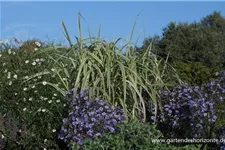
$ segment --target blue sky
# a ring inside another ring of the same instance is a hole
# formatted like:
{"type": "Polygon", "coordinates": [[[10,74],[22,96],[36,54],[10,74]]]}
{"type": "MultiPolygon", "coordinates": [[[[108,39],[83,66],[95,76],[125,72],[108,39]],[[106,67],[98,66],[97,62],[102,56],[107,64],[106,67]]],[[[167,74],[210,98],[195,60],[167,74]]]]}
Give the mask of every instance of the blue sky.
{"type": "Polygon", "coordinates": [[[124,39],[121,43],[122,44],[129,39],[136,16],[142,10],[141,14],[139,15],[134,33],[133,42],[135,42],[140,33],[140,38],[138,44],[140,47],[145,37],[162,34],[162,29],[168,25],[171,21],[180,22],[186,22],[190,23],[194,21],[198,21],[207,15],[212,13],[214,11],[220,11],[223,17],[225,14],[225,1],[221,2],[195,2],[191,1],[187,2],[178,1],[168,2],[164,1],[158,2],[151,1],[145,2],[78,2],[75,1],[71,2],[62,2],[0,2],[1,11],[0,15],[1,25],[1,35],[0,40],[6,40],[15,37],[22,41],[35,38],[44,41],[51,40],[61,41],[67,44],[67,43],[60,29],[61,27],[61,22],[64,21],[66,25],[72,40],[75,44],[75,40],[74,36],[78,36],[77,15],[79,10],[87,22],[81,20],[82,25],[83,37],[88,37],[88,25],[93,35],[97,36],[99,24],[101,24],[101,38],[110,41],[115,41],[120,37],[124,39]]]}

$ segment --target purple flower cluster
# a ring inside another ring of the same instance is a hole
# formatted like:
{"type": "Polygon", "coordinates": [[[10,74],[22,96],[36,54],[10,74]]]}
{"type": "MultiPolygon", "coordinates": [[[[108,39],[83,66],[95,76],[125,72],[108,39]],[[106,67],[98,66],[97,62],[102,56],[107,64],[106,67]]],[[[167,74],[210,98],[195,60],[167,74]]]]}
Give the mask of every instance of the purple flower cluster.
{"type": "MultiPolygon", "coordinates": [[[[58,137],[60,139],[67,143],[71,142],[81,146],[86,138],[90,140],[96,137],[100,136],[106,132],[111,132],[111,133],[115,131],[117,124],[121,123],[126,119],[123,115],[123,109],[112,109],[110,105],[107,103],[97,98],[94,100],[89,100],[88,95],[88,90],[84,89],[78,95],[72,96],[74,98],[67,98],[67,103],[69,107],[69,110],[68,117],[63,119],[63,122],[60,133],[58,137]]],[[[68,97],[69,97],[73,94],[73,90],[71,90],[67,92],[68,97]]]]}
{"type": "Polygon", "coordinates": [[[164,112],[160,114],[160,123],[164,118],[166,121],[166,126],[169,126],[169,134],[173,137],[179,138],[179,136],[183,137],[194,138],[209,138],[217,118],[216,111],[214,107],[215,103],[223,102],[225,97],[225,72],[215,73],[218,79],[207,84],[200,86],[189,86],[186,84],[181,85],[183,86],[178,86],[174,88],[170,91],[161,91],[161,99],[164,104],[163,108],[164,112]]]}

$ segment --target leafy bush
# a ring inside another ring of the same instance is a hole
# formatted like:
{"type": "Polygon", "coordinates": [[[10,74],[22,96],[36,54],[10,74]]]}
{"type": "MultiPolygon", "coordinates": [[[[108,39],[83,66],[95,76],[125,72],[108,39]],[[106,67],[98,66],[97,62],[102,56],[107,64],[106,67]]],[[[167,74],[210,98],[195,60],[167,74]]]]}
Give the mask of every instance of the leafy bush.
{"type": "Polygon", "coordinates": [[[216,72],[221,70],[222,69],[218,67],[210,68],[204,65],[203,63],[199,62],[192,62],[186,63],[177,61],[173,63],[173,67],[176,68],[178,74],[181,79],[182,80],[186,83],[193,86],[194,85],[200,85],[209,83],[210,81],[214,79],[215,78],[211,75],[214,74],[216,72]]]}
{"type": "Polygon", "coordinates": [[[63,124],[61,128],[61,132],[59,136],[58,137],[65,142],[72,144],[76,144],[80,146],[82,146],[85,139],[89,139],[90,140],[97,137],[101,136],[106,132],[108,131],[112,133],[115,132],[115,127],[116,129],[117,124],[121,123],[125,121],[125,117],[123,115],[123,110],[118,108],[116,109],[111,108],[111,106],[107,103],[97,98],[94,100],[90,100],[88,97],[88,91],[84,89],[78,95],[74,96],[74,90],[69,90],[71,91],[67,92],[68,97],[67,98],[67,102],[69,109],[68,117],[63,119],[63,124]]]}
{"type": "Polygon", "coordinates": [[[130,121],[129,123],[125,123],[118,125],[118,127],[115,131],[114,133],[105,133],[103,136],[90,141],[91,140],[86,140],[83,145],[80,149],[84,150],[93,149],[93,150],[106,149],[145,149],[151,147],[151,148],[156,147],[160,148],[159,147],[163,145],[155,143],[154,143],[150,140],[153,139],[157,139],[161,137],[162,137],[162,135],[160,131],[156,130],[154,126],[148,126],[150,125],[140,123],[136,121],[130,121]]]}
{"type": "Polygon", "coordinates": [[[185,150],[192,149],[199,149],[193,145],[189,145],[185,147],[179,147],[169,146],[164,143],[160,143],[154,142],[152,141],[159,139],[163,137],[162,133],[158,130],[157,131],[156,127],[145,123],[141,123],[137,121],[133,120],[132,120],[127,123],[120,124],[114,133],[105,133],[103,136],[90,141],[89,139],[85,141],[83,146],[79,148],[77,147],[73,147],[73,149],[84,150],[90,150],[88,149],[97,150],[115,150],[119,149],[124,150],[137,150],[141,149],[145,150],[150,149],[164,149],[168,150],[181,149],[185,150]]]}
{"type": "MultiPolygon", "coordinates": [[[[60,123],[64,115],[65,109],[62,95],[52,87],[45,85],[49,82],[58,84],[57,79],[55,74],[46,74],[52,70],[53,64],[50,59],[48,59],[47,55],[41,53],[41,49],[34,50],[32,53],[26,51],[21,48],[19,49],[6,49],[1,52],[0,59],[0,72],[2,73],[0,77],[0,113],[5,116],[9,111],[13,117],[14,116],[16,124],[20,125],[22,122],[26,124],[27,128],[27,132],[35,137],[34,141],[30,143],[30,146],[41,148],[48,147],[58,147],[56,143],[56,132],[60,127],[60,123]]],[[[25,139],[29,142],[27,135],[22,135],[18,138],[25,139]]],[[[8,137],[8,132],[3,136],[8,137]]],[[[18,126],[19,130],[21,129],[21,126],[18,126]]]]}

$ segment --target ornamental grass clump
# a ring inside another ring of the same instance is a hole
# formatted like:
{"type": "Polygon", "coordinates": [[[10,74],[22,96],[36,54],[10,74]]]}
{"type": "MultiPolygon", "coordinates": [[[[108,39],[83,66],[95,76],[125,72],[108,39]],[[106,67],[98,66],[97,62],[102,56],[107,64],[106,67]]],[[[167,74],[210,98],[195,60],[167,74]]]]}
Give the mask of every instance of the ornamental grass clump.
{"type": "Polygon", "coordinates": [[[79,94],[75,95],[73,94],[74,90],[70,90],[67,94],[66,98],[67,102],[69,108],[68,117],[63,119],[63,122],[60,133],[58,137],[60,139],[69,144],[74,145],[82,146],[84,140],[90,140],[94,138],[99,137],[105,133],[105,132],[109,132],[111,133],[115,132],[115,131],[117,124],[124,122],[126,118],[123,115],[123,109],[117,108],[113,109],[109,104],[97,98],[94,100],[89,99],[88,94],[88,90],[84,89],[79,94]]]}
{"type": "MultiPolygon", "coordinates": [[[[97,97],[106,101],[114,107],[120,106],[123,107],[124,115],[128,118],[136,119],[140,117],[137,111],[141,111],[143,122],[146,122],[145,100],[149,102],[151,107],[155,108],[154,114],[156,117],[156,112],[161,109],[161,103],[159,100],[159,90],[163,87],[171,85],[171,82],[164,82],[169,80],[178,81],[177,76],[174,69],[165,62],[167,61],[159,60],[156,55],[151,52],[151,45],[144,52],[140,54],[135,51],[136,45],[131,42],[135,24],[134,24],[130,39],[129,41],[121,46],[118,46],[119,39],[114,42],[108,42],[101,39],[100,32],[100,28],[97,38],[90,35],[88,38],[83,38],[82,33],[80,19],[81,15],[79,12],[78,17],[78,26],[79,36],[75,38],[78,41],[74,44],[72,43],[68,32],[64,22],[62,22],[63,33],[70,44],[70,48],[67,49],[63,48],[50,48],[44,49],[40,52],[47,54],[54,63],[54,68],[57,78],[61,85],[59,86],[52,82],[47,84],[53,87],[64,96],[67,90],[74,88],[74,93],[76,94],[83,89],[88,88],[89,90],[89,95],[91,99],[97,97]],[[146,98],[142,94],[144,89],[146,92],[146,98]],[[140,106],[137,105],[139,101],[140,106]]],[[[49,72],[50,75],[53,72],[49,72]]]]}

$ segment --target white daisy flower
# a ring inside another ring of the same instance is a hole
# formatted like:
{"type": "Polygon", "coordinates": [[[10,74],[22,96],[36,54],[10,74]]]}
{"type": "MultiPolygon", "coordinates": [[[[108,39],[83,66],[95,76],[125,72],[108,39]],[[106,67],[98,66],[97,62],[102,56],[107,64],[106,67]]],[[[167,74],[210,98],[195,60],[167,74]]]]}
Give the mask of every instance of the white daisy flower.
{"type": "Polygon", "coordinates": [[[16,74],[12,77],[16,79],[17,79],[17,75],[16,74]]]}
{"type": "Polygon", "coordinates": [[[53,129],[52,132],[56,132],[56,129],[53,129]]]}
{"type": "Polygon", "coordinates": [[[32,64],[34,67],[36,64],[35,60],[32,64]]]}
{"type": "Polygon", "coordinates": [[[38,49],[39,48],[34,48],[34,51],[37,51],[38,49]]]}
{"type": "Polygon", "coordinates": [[[42,84],[45,85],[48,83],[45,81],[43,81],[42,84]]]}
{"type": "Polygon", "coordinates": [[[9,50],[8,48],[8,54],[11,54],[12,53],[10,48],[9,50]]]}
{"type": "Polygon", "coordinates": [[[26,60],[25,62],[26,64],[29,63],[29,60],[26,60]]]}
{"type": "Polygon", "coordinates": [[[40,43],[36,41],[35,44],[39,47],[42,45],[40,43]]]}
{"type": "Polygon", "coordinates": [[[11,77],[11,72],[8,72],[8,74],[7,78],[10,79],[11,77]]]}
{"type": "Polygon", "coordinates": [[[26,111],[27,109],[28,108],[24,108],[23,111],[26,111]]]}

